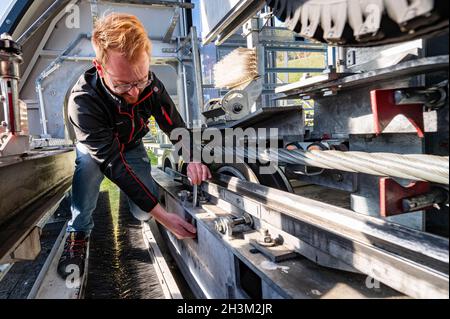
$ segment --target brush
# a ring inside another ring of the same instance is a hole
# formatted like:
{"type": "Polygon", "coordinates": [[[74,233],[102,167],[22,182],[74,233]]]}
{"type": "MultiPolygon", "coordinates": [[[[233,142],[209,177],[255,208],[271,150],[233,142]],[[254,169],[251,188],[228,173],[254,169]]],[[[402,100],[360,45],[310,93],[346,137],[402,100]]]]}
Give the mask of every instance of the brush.
{"type": "Polygon", "coordinates": [[[238,87],[244,87],[259,76],[257,69],[258,69],[257,64],[256,49],[239,48],[234,50],[226,56],[214,66],[214,77],[215,87],[218,88],[234,89],[238,87]]]}

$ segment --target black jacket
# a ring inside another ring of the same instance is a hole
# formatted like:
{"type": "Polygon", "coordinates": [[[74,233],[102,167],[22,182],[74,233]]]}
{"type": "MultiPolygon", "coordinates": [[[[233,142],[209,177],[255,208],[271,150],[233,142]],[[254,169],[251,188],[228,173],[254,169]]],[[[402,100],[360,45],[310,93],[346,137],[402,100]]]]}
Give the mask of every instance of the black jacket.
{"type": "Polygon", "coordinates": [[[134,202],[143,210],[150,212],[157,204],[157,198],[144,184],[127,163],[123,153],[141,144],[141,139],[148,133],[149,118],[153,116],[161,129],[170,136],[170,132],[176,128],[187,127],[161,81],[150,71],[150,76],[154,80],[143,92],[135,105],[130,105],[123,99],[109,91],[93,67],[82,75],[73,89],[70,96],[68,106],[69,119],[73,125],[77,140],[88,148],[90,155],[98,164],[102,172],[112,181],[134,202]]]}

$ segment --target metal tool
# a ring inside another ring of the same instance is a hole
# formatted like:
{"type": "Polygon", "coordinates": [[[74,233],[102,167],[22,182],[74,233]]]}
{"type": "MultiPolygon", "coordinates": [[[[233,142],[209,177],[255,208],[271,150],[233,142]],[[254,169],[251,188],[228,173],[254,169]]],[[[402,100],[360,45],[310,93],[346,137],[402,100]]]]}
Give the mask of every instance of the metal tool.
{"type": "Polygon", "coordinates": [[[198,185],[194,184],[193,187],[193,199],[192,204],[193,202],[193,207],[197,207],[198,197],[198,185]]]}
{"type": "Polygon", "coordinates": [[[186,186],[191,187],[192,187],[192,199],[193,207],[197,207],[199,202],[201,203],[205,202],[209,199],[208,198],[204,193],[201,188],[199,189],[198,185],[193,184],[191,179],[187,176],[181,173],[170,168],[165,168],[165,173],[166,173],[171,176],[174,180],[179,182],[186,186]]]}

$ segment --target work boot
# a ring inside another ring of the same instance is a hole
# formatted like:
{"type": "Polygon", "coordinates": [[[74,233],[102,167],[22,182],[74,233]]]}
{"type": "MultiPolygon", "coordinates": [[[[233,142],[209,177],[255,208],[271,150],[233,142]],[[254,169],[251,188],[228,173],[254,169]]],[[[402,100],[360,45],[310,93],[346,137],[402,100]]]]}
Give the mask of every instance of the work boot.
{"type": "Polygon", "coordinates": [[[70,274],[74,273],[78,273],[80,278],[83,276],[87,251],[88,236],[83,232],[70,232],[67,238],[64,246],[64,250],[59,260],[57,270],[59,275],[65,280],[70,274]]]}

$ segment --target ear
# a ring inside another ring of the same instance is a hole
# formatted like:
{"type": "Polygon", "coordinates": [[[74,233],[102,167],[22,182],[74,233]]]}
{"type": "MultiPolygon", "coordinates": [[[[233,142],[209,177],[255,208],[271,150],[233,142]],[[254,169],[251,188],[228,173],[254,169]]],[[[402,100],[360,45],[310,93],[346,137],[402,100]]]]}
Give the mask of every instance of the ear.
{"type": "Polygon", "coordinates": [[[94,65],[100,77],[103,78],[104,76],[104,71],[102,66],[95,58],[93,61],[93,65],[94,65]]]}

